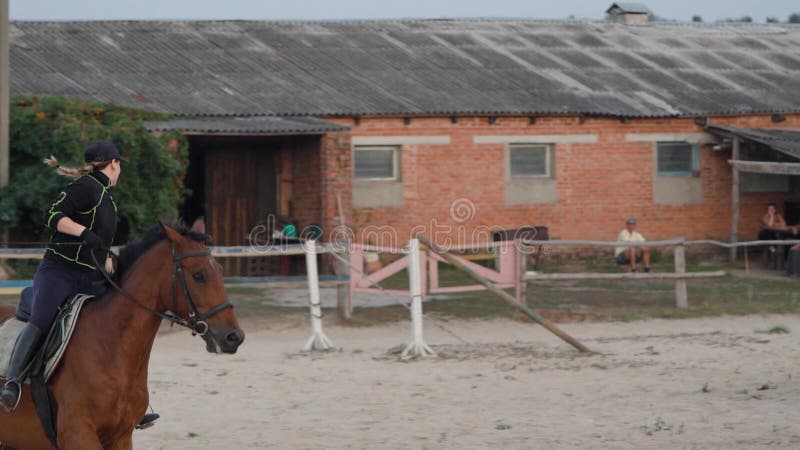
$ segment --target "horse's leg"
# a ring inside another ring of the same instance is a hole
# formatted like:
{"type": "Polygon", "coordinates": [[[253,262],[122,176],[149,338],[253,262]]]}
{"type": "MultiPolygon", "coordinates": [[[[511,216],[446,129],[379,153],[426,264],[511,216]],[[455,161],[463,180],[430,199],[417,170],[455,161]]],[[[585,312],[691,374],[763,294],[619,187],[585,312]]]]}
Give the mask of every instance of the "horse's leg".
{"type": "Polygon", "coordinates": [[[58,430],[58,445],[61,450],[103,450],[103,447],[93,426],[84,419],[86,418],[76,417],[72,414],[66,413],[62,413],[58,415],[58,422],[57,426],[58,430]]]}
{"type": "Polygon", "coordinates": [[[132,432],[124,437],[113,443],[106,449],[110,450],[133,450],[132,437],[132,432]]]}

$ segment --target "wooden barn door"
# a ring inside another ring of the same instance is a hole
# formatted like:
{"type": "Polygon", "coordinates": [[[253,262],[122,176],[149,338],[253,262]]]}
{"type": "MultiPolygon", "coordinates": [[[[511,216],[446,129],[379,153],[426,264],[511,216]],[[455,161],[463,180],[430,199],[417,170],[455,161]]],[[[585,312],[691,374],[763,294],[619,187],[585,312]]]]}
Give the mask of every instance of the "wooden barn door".
{"type": "MultiPolygon", "coordinates": [[[[206,201],[207,215],[206,224],[217,245],[224,246],[238,246],[249,245],[248,235],[256,225],[265,221],[270,214],[275,215],[277,211],[277,178],[279,159],[277,149],[262,148],[260,149],[213,149],[206,152],[206,201]]],[[[225,269],[225,276],[248,276],[248,258],[225,258],[220,260],[225,269]]]]}

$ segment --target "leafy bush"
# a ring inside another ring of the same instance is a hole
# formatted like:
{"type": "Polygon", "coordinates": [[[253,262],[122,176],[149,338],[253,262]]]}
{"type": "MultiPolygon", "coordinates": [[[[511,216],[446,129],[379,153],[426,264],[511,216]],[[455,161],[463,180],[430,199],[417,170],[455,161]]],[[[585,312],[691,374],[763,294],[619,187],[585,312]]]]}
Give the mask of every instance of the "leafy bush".
{"type": "Polygon", "coordinates": [[[147,131],[139,121],[146,119],[164,119],[162,115],[118,107],[102,105],[56,97],[23,97],[12,99],[10,119],[10,184],[0,190],[0,224],[28,233],[43,231],[42,214],[70,179],[56,174],[54,169],[43,165],[42,158],[54,155],[62,165],[83,166],[83,147],[93,139],[109,139],[119,147],[121,154],[131,161],[123,164],[119,183],[114,189],[121,229],[137,235],[150,227],[159,218],[176,218],[178,206],[184,193],[183,179],[188,159],[187,142],[179,133],[153,134],[147,131]]]}

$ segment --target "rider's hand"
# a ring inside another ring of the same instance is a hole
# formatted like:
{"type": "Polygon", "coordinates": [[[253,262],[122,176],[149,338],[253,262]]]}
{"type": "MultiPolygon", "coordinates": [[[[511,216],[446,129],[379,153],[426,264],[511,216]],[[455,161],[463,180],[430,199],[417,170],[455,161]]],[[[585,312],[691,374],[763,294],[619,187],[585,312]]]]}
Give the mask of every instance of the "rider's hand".
{"type": "Polygon", "coordinates": [[[115,271],[114,264],[112,258],[109,256],[106,260],[105,266],[105,270],[109,275],[113,275],[115,271]]]}
{"type": "Polygon", "coordinates": [[[81,233],[80,237],[86,245],[86,246],[92,250],[99,250],[103,248],[104,244],[101,238],[95,233],[87,228],[81,233]]]}

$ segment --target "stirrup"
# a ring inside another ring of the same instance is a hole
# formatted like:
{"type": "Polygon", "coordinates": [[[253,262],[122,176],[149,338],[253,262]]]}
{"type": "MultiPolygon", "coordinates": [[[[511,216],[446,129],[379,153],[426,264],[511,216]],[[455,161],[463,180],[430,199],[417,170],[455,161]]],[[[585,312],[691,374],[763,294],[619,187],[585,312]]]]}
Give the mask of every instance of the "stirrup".
{"type": "Polygon", "coordinates": [[[160,418],[160,415],[156,413],[149,413],[145,414],[139,423],[134,429],[140,430],[144,430],[154,426],[156,421],[160,418]]]}
{"type": "Polygon", "coordinates": [[[12,380],[7,380],[4,386],[0,389],[0,393],[5,390],[11,384],[16,385],[17,389],[17,393],[16,400],[13,407],[9,408],[4,402],[0,401],[0,412],[10,414],[14,412],[17,408],[21,400],[22,388],[21,384],[19,382],[12,380]]]}

